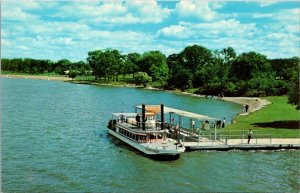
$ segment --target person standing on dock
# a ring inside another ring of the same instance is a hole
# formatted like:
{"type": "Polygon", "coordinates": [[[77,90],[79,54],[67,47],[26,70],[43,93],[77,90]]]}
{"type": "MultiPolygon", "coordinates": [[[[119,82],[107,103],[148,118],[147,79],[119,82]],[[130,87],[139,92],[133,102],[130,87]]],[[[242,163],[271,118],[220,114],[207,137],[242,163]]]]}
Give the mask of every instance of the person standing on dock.
{"type": "Polygon", "coordinates": [[[193,119],[191,123],[192,125],[192,129],[194,132],[195,126],[195,121],[193,119]]]}
{"type": "Polygon", "coordinates": [[[224,129],[225,128],[226,120],[224,116],[222,123],[222,128],[224,129]]]}
{"type": "Polygon", "coordinates": [[[252,137],[253,133],[251,129],[249,129],[248,136],[248,144],[249,144],[252,137]]]}

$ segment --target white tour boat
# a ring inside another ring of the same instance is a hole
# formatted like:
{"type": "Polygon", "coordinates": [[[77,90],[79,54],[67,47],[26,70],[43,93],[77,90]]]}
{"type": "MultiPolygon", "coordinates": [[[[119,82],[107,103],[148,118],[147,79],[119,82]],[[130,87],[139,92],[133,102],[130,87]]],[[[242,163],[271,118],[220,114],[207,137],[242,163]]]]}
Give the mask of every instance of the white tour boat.
{"type": "Polygon", "coordinates": [[[171,137],[169,125],[165,122],[164,117],[164,105],[155,105],[147,106],[144,105],[136,107],[136,111],[141,110],[143,111],[140,113],[112,113],[113,118],[108,122],[109,134],[115,137],[138,150],[149,156],[160,157],[179,157],[179,155],[185,151],[185,147],[181,144],[178,136],[173,134],[172,133],[173,139],[171,137]],[[159,116],[160,120],[156,120],[159,116]]]}

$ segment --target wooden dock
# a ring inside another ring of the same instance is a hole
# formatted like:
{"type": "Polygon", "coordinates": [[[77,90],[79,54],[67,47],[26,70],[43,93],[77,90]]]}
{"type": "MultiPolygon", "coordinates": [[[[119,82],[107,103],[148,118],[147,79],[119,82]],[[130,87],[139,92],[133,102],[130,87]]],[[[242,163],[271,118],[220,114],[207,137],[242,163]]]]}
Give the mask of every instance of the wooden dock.
{"type": "Polygon", "coordinates": [[[202,151],[213,150],[219,151],[240,150],[247,150],[245,151],[254,150],[270,150],[295,149],[299,150],[300,148],[300,138],[291,138],[283,139],[285,138],[276,139],[276,138],[271,140],[269,139],[262,139],[254,140],[250,141],[250,144],[248,144],[246,139],[234,139],[228,140],[226,144],[220,141],[211,141],[189,142],[185,142],[184,145],[186,147],[186,151],[199,151],[204,150],[202,151]]]}

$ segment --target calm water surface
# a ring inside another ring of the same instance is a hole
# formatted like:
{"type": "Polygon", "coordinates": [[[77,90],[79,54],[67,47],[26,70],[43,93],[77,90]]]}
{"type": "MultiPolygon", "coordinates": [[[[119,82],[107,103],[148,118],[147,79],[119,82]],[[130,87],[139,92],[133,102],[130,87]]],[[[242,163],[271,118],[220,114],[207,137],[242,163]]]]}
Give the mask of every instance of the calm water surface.
{"type": "Polygon", "coordinates": [[[2,85],[1,100],[2,142],[2,192],[9,192],[126,192],[130,191],[167,192],[249,191],[254,192],[298,192],[300,183],[299,160],[299,151],[269,152],[194,152],[184,153],[177,161],[161,162],[149,159],[109,136],[106,126],[111,112],[132,111],[134,105],[143,103],[154,104],[163,103],[167,106],[205,114],[230,120],[242,108],[237,105],[220,101],[180,95],[158,91],[154,91],[130,88],[100,87],[51,81],[19,79],[0,79],[2,85]]]}

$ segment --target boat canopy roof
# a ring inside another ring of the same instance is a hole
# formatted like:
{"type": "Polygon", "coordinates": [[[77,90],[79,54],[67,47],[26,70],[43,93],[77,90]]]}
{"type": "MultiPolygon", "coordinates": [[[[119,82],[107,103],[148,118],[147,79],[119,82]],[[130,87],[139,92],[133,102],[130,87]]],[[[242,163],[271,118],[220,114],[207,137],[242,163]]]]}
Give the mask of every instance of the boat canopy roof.
{"type": "MultiPolygon", "coordinates": [[[[195,113],[181,110],[173,108],[167,107],[164,106],[164,113],[175,114],[181,116],[188,117],[193,119],[202,120],[217,120],[217,118],[212,117],[195,113]]],[[[160,105],[146,105],[146,111],[149,112],[160,113],[160,105]]],[[[142,109],[142,106],[136,106],[136,108],[142,109]]]]}
{"type": "Polygon", "coordinates": [[[138,114],[136,113],[130,113],[122,112],[120,113],[112,113],[113,116],[118,116],[118,117],[122,116],[129,117],[134,117],[138,114]]]}

